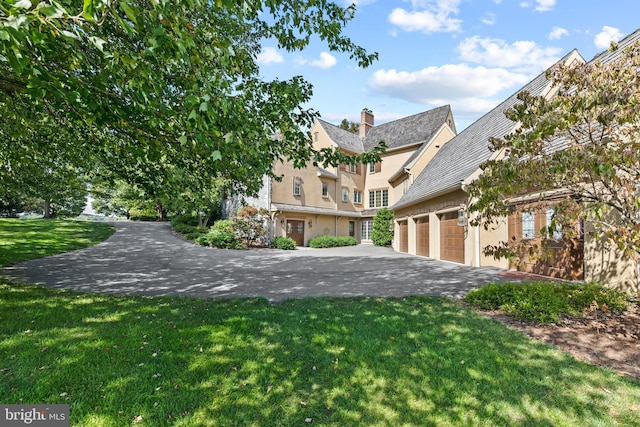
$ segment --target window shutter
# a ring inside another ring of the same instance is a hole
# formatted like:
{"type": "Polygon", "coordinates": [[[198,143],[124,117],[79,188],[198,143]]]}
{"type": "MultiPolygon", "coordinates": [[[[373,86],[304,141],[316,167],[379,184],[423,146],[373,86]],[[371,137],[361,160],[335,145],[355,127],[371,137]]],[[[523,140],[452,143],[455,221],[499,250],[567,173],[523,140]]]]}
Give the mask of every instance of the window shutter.
{"type": "Polygon", "coordinates": [[[381,162],[376,162],[375,167],[375,173],[380,173],[381,171],[381,162]]]}
{"type": "Polygon", "coordinates": [[[358,162],[356,165],[356,173],[357,175],[361,175],[362,171],[361,163],[358,162]]]}
{"type": "Polygon", "coordinates": [[[340,170],[342,171],[346,171],[347,169],[347,165],[345,163],[341,163],[340,166],[340,170]]]}

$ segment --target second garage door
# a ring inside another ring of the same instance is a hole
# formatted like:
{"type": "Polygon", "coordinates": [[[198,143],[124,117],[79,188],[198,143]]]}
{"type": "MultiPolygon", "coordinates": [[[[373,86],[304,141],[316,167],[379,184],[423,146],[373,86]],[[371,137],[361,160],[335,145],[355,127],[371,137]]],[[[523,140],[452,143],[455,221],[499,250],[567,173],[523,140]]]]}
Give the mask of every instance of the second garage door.
{"type": "Polygon", "coordinates": [[[466,227],[458,225],[458,216],[457,212],[450,212],[442,215],[440,219],[440,237],[441,259],[460,263],[464,263],[464,250],[465,228],[466,227]]]}
{"type": "Polygon", "coordinates": [[[416,251],[417,255],[429,256],[429,222],[428,217],[418,219],[416,226],[416,251]]]}

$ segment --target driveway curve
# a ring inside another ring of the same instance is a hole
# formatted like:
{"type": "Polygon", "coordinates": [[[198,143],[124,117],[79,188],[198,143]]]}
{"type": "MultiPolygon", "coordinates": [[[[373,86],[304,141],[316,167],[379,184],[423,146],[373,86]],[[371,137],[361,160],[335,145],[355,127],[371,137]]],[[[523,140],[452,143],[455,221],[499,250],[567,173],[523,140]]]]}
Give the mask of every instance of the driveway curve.
{"type": "Polygon", "coordinates": [[[301,248],[295,251],[273,250],[251,250],[237,251],[200,247],[177,237],[165,223],[119,222],[113,224],[117,230],[109,239],[95,246],[55,256],[24,262],[0,270],[0,274],[20,283],[35,283],[50,287],[95,292],[157,296],[164,295],[179,295],[193,297],[264,297],[274,303],[293,298],[325,296],[383,296],[435,295],[461,298],[471,289],[490,281],[501,280],[499,268],[476,268],[395,252],[391,249],[365,245],[344,248],[322,249],[301,248]]]}

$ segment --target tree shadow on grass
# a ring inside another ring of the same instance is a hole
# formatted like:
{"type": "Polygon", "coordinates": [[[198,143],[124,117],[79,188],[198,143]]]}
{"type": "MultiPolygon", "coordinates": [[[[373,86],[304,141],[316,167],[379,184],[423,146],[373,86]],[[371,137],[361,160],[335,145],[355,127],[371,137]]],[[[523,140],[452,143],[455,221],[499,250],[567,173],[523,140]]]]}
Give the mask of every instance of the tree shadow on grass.
{"type": "Polygon", "coordinates": [[[443,298],[421,297],[399,298],[314,298],[287,301],[274,307],[262,299],[238,299],[228,300],[105,296],[53,291],[39,287],[0,287],[0,376],[0,401],[7,403],[70,403],[72,425],[122,426],[132,424],[153,426],[174,425],[302,425],[307,419],[318,425],[632,425],[640,421],[638,411],[629,410],[632,403],[640,401],[640,384],[602,369],[587,365],[443,298]]]}

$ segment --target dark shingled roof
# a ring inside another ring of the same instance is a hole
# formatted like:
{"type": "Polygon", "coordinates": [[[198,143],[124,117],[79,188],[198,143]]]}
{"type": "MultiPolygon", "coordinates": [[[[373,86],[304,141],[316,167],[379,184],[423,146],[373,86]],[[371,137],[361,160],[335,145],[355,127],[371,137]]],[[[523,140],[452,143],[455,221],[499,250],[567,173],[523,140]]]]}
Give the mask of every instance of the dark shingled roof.
{"type": "Polygon", "coordinates": [[[332,141],[336,143],[339,148],[358,154],[362,154],[364,150],[363,142],[359,135],[348,131],[325,121],[318,119],[318,121],[332,141]]]}
{"type": "MultiPolygon", "coordinates": [[[[545,71],[496,107],[468,127],[443,146],[421,173],[403,196],[391,209],[398,209],[419,202],[460,187],[462,181],[470,176],[492,154],[488,147],[490,137],[502,137],[513,130],[515,123],[505,117],[504,112],[517,103],[517,93],[525,90],[534,95],[540,95],[549,84],[545,71]]],[[[565,61],[575,50],[563,58],[559,62],[565,61]]]]}
{"type": "Polygon", "coordinates": [[[319,123],[333,142],[337,144],[339,148],[358,154],[373,150],[380,141],[385,141],[388,150],[394,149],[406,146],[421,144],[432,139],[435,134],[445,122],[451,111],[449,104],[437,108],[377,126],[371,128],[364,139],[353,133],[325,121],[318,119],[319,123]]]}
{"type": "Polygon", "coordinates": [[[366,151],[372,150],[381,141],[385,142],[388,150],[410,145],[421,144],[432,139],[435,134],[445,122],[451,110],[449,105],[445,105],[437,108],[390,122],[371,128],[364,139],[364,147],[366,151]]]}

